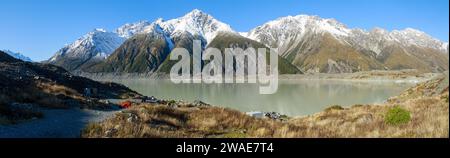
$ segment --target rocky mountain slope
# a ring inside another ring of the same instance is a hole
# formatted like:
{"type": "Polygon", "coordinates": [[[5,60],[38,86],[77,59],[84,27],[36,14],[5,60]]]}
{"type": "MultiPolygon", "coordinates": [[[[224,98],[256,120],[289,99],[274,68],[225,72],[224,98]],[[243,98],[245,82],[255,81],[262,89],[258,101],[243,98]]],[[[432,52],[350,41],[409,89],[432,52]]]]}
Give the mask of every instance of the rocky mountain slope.
{"type": "MultiPolygon", "coordinates": [[[[270,50],[264,45],[258,42],[242,36],[238,34],[230,33],[219,33],[215,39],[210,43],[209,43],[208,47],[214,48],[218,48],[223,54],[226,53],[225,48],[240,48],[244,49],[251,48],[251,47],[256,49],[259,48],[267,48],[266,51],[266,64],[269,65],[270,63],[270,53],[269,55],[270,50]]],[[[279,56],[278,57],[278,65],[279,73],[282,74],[298,74],[302,73],[298,68],[291,64],[285,59],[279,56]]],[[[255,61],[248,60],[246,61],[256,65],[255,61]]]]}
{"type": "Polygon", "coordinates": [[[448,69],[448,44],[440,41],[420,31],[409,28],[400,31],[396,30],[389,32],[387,30],[376,28],[371,31],[367,31],[360,29],[352,29],[348,28],[343,24],[333,19],[325,19],[315,16],[299,15],[297,16],[290,16],[277,19],[257,27],[245,35],[270,47],[277,48],[282,56],[298,67],[307,72],[321,72],[330,73],[351,72],[378,69],[392,70],[405,69],[418,69],[423,71],[432,72],[443,71],[448,69]]]}

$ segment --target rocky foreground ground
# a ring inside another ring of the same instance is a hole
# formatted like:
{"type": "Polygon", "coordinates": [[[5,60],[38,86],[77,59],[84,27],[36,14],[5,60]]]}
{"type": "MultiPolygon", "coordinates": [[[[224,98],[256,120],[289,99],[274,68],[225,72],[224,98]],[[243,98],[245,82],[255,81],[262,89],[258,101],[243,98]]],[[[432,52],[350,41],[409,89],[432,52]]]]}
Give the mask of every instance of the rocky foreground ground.
{"type": "Polygon", "coordinates": [[[24,62],[14,58],[0,51],[0,125],[5,124],[13,124],[32,119],[46,118],[44,111],[50,109],[78,109],[82,108],[91,109],[96,109],[100,110],[109,108],[110,104],[100,101],[103,99],[117,98],[115,99],[139,97],[141,95],[120,84],[103,82],[99,82],[86,78],[73,75],[67,71],[59,67],[47,64],[24,62]],[[89,95],[85,94],[86,89],[97,92],[89,95]]]}

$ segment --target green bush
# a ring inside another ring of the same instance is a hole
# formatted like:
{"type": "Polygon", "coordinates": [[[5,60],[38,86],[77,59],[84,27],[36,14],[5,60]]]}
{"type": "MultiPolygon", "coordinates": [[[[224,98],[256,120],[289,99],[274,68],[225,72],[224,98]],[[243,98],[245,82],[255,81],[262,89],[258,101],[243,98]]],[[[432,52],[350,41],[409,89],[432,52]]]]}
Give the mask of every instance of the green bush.
{"type": "Polygon", "coordinates": [[[166,104],[170,106],[172,105],[175,105],[176,103],[176,101],[175,100],[171,100],[166,104]]]}
{"type": "Polygon", "coordinates": [[[399,106],[392,107],[394,108],[389,109],[385,117],[385,122],[390,125],[397,125],[404,124],[409,122],[411,118],[410,112],[404,109],[399,106]]]}
{"type": "Polygon", "coordinates": [[[443,95],[445,96],[441,96],[441,100],[442,99],[446,100],[444,101],[448,103],[449,101],[449,96],[447,95],[443,95]]]}

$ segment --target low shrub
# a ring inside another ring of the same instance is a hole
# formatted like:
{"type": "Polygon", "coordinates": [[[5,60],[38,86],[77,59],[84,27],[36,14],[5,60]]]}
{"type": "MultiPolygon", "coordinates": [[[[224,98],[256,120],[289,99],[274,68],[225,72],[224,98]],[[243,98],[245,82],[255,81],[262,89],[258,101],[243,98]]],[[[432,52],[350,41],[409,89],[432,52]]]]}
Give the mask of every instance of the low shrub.
{"type": "Polygon", "coordinates": [[[399,106],[396,106],[388,110],[385,117],[385,122],[390,125],[399,125],[407,123],[411,120],[411,116],[410,112],[405,109],[404,109],[399,106]]]}
{"type": "Polygon", "coordinates": [[[334,106],[327,107],[325,110],[325,111],[338,110],[343,110],[344,108],[342,106],[338,105],[332,105],[334,106]]]}

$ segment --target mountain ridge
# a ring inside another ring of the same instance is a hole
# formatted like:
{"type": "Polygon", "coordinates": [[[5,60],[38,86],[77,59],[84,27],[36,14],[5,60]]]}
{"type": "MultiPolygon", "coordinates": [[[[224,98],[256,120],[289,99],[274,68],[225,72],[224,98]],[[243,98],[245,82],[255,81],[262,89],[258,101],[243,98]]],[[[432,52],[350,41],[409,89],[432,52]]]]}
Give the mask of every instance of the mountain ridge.
{"type": "Polygon", "coordinates": [[[197,9],[195,9],[183,16],[165,21],[161,18],[151,22],[143,20],[135,23],[128,23],[109,33],[122,40],[106,53],[92,53],[87,50],[86,54],[91,58],[97,54],[103,57],[96,60],[86,59],[77,66],[67,68],[65,62],[52,62],[57,54],[49,60],[51,63],[62,66],[72,71],[91,67],[104,61],[128,40],[140,34],[159,32],[163,34],[170,50],[177,46],[174,39],[187,38],[186,34],[201,40],[205,48],[213,41],[218,34],[225,32],[241,36],[258,42],[268,47],[278,48],[279,55],[298,68],[307,72],[316,72],[334,73],[351,72],[378,69],[386,70],[407,69],[417,69],[425,71],[443,71],[448,69],[448,57],[436,53],[448,53],[448,43],[439,40],[421,31],[410,28],[390,31],[377,27],[369,31],[357,28],[351,29],[344,24],[334,19],[325,19],[318,16],[301,15],[281,17],[261,25],[247,32],[236,32],[228,25],[216,19],[212,16],[197,9]],[[340,52],[355,57],[345,59],[335,52],[340,52]],[[404,56],[412,61],[401,61],[398,56],[404,56]],[[328,47],[326,42],[333,43],[334,47],[328,47]],[[338,50],[347,50],[347,52],[337,51],[338,50]],[[324,55],[329,59],[322,59],[324,55]],[[438,58],[445,58],[445,62],[438,58]],[[311,55],[316,57],[306,57],[311,55]]]}
{"type": "Polygon", "coordinates": [[[390,32],[384,29],[376,28],[370,31],[366,31],[362,29],[352,29],[348,28],[343,24],[333,19],[324,19],[317,16],[302,15],[279,18],[259,26],[247,33],[248,38],[261,42],[269,47],[278,48],[281,55],[289,60],[298,67],[307,72],[320,73],[337,73],[361,71],[377,69],[389,70],[408,69],[416,69],[428,72],[444,71],[448,69],[448,43],[440,41],[421,31],[409,28],[402,30],[394,30],[390,32]],[[345,59],[338,56],[347,53],[347,57],[345,59]],[[364,58],[365,62],[354,62],[364,58]],[[329,68],[334,67],[332,72],[329,68]],[[446,58],[446,62],[441,60],[446,58]],[[351,56],[348,53],[353,52],[351,56]],[[372,65],[368,67],[367,64],[372,65]]]}
{"type": "Polygon", "coordinates": [[[23,55],[23,54],[16,52],[14,52],[10,50],[0,50],[3,52],[15,58],[23,61],[32,62],[32,60],[28,57],[23,55]]]}

